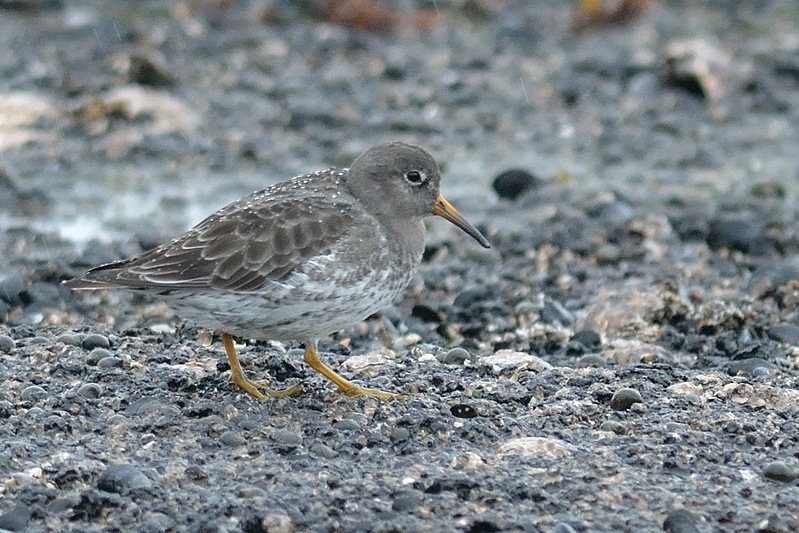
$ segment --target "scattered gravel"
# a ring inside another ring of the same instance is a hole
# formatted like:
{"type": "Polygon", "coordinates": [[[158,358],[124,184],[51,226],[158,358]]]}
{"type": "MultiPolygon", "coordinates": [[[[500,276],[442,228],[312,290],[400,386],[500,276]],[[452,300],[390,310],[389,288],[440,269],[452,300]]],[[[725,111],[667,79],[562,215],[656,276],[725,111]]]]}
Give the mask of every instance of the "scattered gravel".
{"type": "Polygon", "coordinates": [[[620,24],[573,32],[572,2],[401,2],[383,17],[349,18],[312,2],[109,3],[84,0],[77,2],[0,2],[0,298],[0,529],[12,531],[272,532],[312,531],[615,532],[799,531],[799,207],[799,53],[796,2],[662,2],[620,24]],[[344,397],[302,363],[300,346],[237,340],[247,374],[279,388],[303,382],[302,396],[258,402],[232,387],[223,349],[212,333],[182,322],[162,303],[118,290],[71,295],[60,283],[87,268],[137,253],[177,234],[229,200],[300,172],[348,163],[365,148],[393,138],[426,146],[443,164],[443,193],[490,238],[492,250],[480,250],[447,224],[430,221],[423,267],[397,304],[320,344],[322,359],[356,381],[406,395],[404,402],[344,397]]]}

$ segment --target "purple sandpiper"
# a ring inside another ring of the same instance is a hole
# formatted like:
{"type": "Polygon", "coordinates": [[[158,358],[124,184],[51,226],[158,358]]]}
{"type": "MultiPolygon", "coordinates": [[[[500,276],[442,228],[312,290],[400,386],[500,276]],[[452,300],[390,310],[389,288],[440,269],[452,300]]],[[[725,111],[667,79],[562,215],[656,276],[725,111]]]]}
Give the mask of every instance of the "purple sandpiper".
{"type": "Polygon", "coordinates": [[[425,240],[424,216],[437,215],[451,221],[487,249],[490,243],[439,193],[440,171],[432,156],[420,147],[392,141],[371,148],[356,159],[349,169],[329,169],[297,177],[245,196],[213,214],[179,237],[133,258],[99,266],[65,283],[72,289],[122,288],[163,298],[181,316],[220,333],[231,369],[231,381],[248,394],[263,400],[261,389],[274,398],[301,392],[301,384],[279,391],[244,376],[231,335],[249,339],[305,342],[304,361],[335,384],[347,396],[372,395],[384,400],[398,395],[357,385],[341,376],[319,359],[317,341],[365,318],[391,303],[406,288],[421,261],[425,240]]]}

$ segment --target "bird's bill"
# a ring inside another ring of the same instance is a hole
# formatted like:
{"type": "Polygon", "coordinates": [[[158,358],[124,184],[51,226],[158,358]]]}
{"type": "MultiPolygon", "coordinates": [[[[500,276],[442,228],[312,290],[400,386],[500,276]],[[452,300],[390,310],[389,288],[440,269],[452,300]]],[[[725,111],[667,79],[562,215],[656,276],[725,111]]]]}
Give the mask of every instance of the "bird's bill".
{"type": "Polygon", "coordinates": [[[461,229],[476,240],[480,244],[486,248],[490,248],[490,244],[486,238],[473,226],[440,194],[435,201],[433,209],[433,214],[441,217],[449,221],[461,229]]]}

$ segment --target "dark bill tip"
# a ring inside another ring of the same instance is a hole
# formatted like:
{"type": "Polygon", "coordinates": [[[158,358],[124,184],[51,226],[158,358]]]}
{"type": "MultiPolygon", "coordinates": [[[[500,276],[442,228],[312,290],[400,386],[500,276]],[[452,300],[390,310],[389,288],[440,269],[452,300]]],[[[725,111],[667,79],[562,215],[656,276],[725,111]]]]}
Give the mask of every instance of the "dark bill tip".
{"type": "Polygon", "coordinates": [[[481,245],[485,248],[490,248],[490,242],[473,226],[440,194],[434,203],[433,214],[441,217],[451,222],[473,238],[481,245]]]}

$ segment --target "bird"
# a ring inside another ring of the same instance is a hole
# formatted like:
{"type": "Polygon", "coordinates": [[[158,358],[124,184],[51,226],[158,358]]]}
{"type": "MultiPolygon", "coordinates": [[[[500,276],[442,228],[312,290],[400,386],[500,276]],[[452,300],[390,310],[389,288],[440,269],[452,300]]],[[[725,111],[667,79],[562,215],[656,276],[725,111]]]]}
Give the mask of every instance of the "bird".
{"type": "Polygon", "coordinates": [[[262,381],[250,380],[243,372],[232,337],[248,339],[304,343],[304,360],[311,368],[331,381],[346,396],[370,395],[385,401],[402,395],[357,385],[340,375],[319,359],[318,341],[372,315],[401,295],[419,267],[425,247],[425,218],[434,214],[453,223],[487,249],[491,243],[439,193],[441,175],[434,157],[418,146],[396,141],[375,145],[355,159],[349,168],[331,168],[295,177],[249,194],[216,211],[183,234],[140,255],[96,267],[64,283],[72,290],[124,289],[162,298],[180,317],[219,333],[231,369],[230,381],[253,398],[293,396],[302,392],[301,384],[277,391],[262,381]]]}

